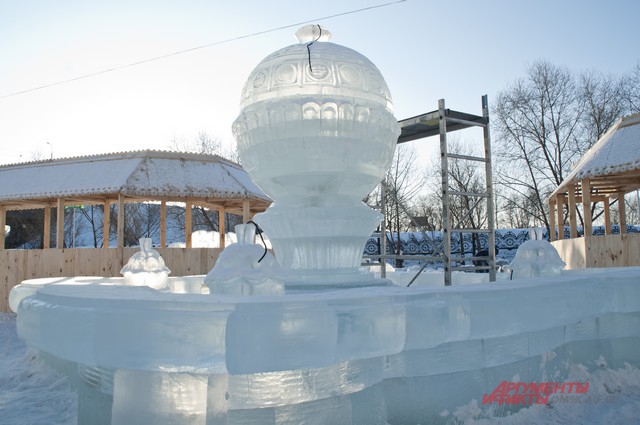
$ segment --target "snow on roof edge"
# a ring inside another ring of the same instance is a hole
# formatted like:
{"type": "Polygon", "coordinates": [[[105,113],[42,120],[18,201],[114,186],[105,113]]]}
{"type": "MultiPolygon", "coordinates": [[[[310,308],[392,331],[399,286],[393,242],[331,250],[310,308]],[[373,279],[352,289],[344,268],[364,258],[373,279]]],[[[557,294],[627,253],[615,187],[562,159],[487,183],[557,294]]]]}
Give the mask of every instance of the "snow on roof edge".
{"type": "Polygon", "coordinates": [[[604,145],[618,131],[625,128],[640,124],[640,113],[620,117],[581,158],[575,165],[569,174],[551,194],[549,198],[556,196],[561,193],[566,192],[569,186],[584,178],[590,178],[598,176],[612,175],[621,172],[627,171],[629,167],[640,166],[640,158],[630,160],[622,164],[617,164],[607,167],[609,171],[605,173],[593,174],[604,167],[595,167],[590,170],[582,170],[582,168],[604,145]]]}
{"type": "Polygon", "coordinates": [[[96,160],[120,159],[127,158],[143,158],[148,157],[172,159],[178,157],[186,157],[185,159],[203,160],[205,158],[216,160],[227,163],[238,168],[242,168],[241,165],[229,159],[216,154],[209,154],[192,152],[150,149],[144,150],[137,150],[113,152],[62,157],[58,158],[1,164],[0,169],[5,168],[21,167],[37,165],[38,166],[51,164],[52,165],[68,162],[82,162],[96,160]]]}

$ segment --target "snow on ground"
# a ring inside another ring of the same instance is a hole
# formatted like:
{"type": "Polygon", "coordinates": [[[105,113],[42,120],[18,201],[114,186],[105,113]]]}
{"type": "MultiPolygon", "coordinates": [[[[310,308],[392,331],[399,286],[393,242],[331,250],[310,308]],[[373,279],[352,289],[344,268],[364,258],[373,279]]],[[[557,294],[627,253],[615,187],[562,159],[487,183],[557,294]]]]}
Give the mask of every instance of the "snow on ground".
{"type": "MultiPolygon", "coordinates": [[[[451,412],[445,411],[440,413],[448,425],[563,425],[640,424],[640,369],[630,365],[618,370],[608,369],[605,361],[600,360],[600,369],[593,373],[588,372],[586,367],[579,365],[574,367],[566,382],[589,382],[588,396],[593,397],[602,396],[603,400],[611,396],[618,396],[614,402],[580,403],[552,402],[548,405],[535,405],[505,417],[499,417],[504,409],[494,405],[492,409],[482,405],[480,400],[473,400],[451,412]]],[[[0,313],[0,425],[76,425],[76,396],[65,379],[41,363],[34,354],[29,352],[16,333],[16,315],[0,313]]]]}
{"type": "Polygon", "coordinates": [[[24,344],[16,335],[16,315],[0,313],[0,425],[70,425],[76,423],[76,395],[71,391],[66,378],[54,373],[46,366],[41,363],[33,353],[29,353],[24,344]]]}
{"type": "Polygon", "coordinates": [[[628,364],[624,368],[616,370],[608,369],[605,361],[601,359],[600,370],[590,373],[584,365],[577,365],[573,367],[570,374],[564,382],[589,382],[589,389],[586,397],[572,399],[580,402],[564,402],[550,395],[550,404],[533,405],[508,416],[500,417],[501,406],[494,404],[492,409],[489,405],[483,406],[480,400],[474,400],[450,413],[446,411],[440,414],[448,420],[447,425],[570,425],[581,424],[588,425],[611,424],[640,424],[640,369],[628,364]]]}

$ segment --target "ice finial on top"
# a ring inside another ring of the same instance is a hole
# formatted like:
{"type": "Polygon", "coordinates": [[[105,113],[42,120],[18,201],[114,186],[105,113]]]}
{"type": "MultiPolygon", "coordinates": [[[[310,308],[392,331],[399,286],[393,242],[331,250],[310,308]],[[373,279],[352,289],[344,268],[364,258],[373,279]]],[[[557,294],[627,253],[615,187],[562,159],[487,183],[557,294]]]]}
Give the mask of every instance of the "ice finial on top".
{"type": "Polygon", "coordinates": [[[332,35],[330,31],[323,27],[317,24],[309,25],[300,28],[295,34],[296,37],[300,43],[309,43],[317,41],[329,41],[332,35]]]}

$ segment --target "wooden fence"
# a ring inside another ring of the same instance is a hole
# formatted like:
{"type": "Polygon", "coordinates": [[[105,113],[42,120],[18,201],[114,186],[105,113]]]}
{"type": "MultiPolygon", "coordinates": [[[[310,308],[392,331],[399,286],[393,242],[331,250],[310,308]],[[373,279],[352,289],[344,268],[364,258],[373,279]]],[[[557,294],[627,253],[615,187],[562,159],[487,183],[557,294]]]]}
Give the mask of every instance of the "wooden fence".
{"type": "Polygon", "coordinates": [[[565,261],[567,269],[597,268],[610,267],[640,266],[640,234],[636,233],[628,233],[624,234],[602,235],[559,240],[551,243],[559,253],[561,258],[565,261]]]}
{"type": "MultiPolygon", "coordinates": [[[[120,276],[120,271],[129,259],[140,248],[110,248],[104,249],[82,248],[68,248],[64,249],[0,250],[0,312],[9,312],[8,298],[11,288],[24,280],[29,279],[49,277],[93,276],[111,277],[120,276]]],[[[222,248],[156,248],[171,271],[171,276],[182,276],[206,274],[213,267],[222,248]]]]}

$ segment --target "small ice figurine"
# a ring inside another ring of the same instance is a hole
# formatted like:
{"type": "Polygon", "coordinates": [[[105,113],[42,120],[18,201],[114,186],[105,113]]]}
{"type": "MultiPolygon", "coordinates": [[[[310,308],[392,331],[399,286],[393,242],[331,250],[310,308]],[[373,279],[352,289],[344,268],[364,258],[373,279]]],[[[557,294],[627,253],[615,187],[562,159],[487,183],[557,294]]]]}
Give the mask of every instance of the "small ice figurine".
{"type": "Polygon", "coordinates": [[[527,240],[517,250],[514,260],[505,268],[513,271],[512,278],[514,279],[530,277],[551,276],[560,275],[565,265],[555,248],[547,240],[527,240]]]}
{"type": "Polygon", "coordinates": [[[168,290],[168,276],[171,271],[166,267],[163,259],[157,251],[152,248],[152,238],[139,238],[140,250],[131,257],[126,265],[122,268],[121,273],[124,277],[124,285],[129,286],[148,286],[154,289],[161,290],[168,290]]]}
{"type": "Polygon", "coordinates": [[[222,294],[250,296],[255,295],[284,295],[283,272],[273,255],[262,246],[254,243],[256,228],[255,224],[243,224],[235,226],[236,235],[238,242],[230,245],[224,249],[218,258],[214,267],[205,277],[204,282],[209,288],[211,294],[222,294]]]}

